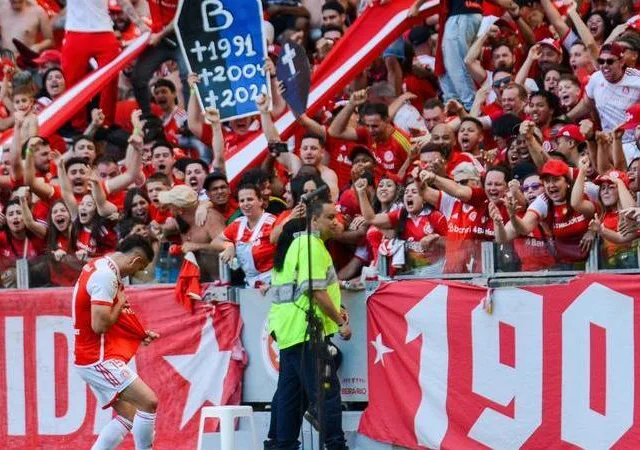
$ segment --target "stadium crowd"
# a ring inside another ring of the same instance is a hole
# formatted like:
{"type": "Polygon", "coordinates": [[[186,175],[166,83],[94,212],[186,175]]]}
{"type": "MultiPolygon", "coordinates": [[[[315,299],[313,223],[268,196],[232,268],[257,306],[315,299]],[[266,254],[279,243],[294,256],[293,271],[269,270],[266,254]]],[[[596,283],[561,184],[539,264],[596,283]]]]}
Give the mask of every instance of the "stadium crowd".
{"type": "MultiPolygon", "coordinates": [[[[640,17],[632,0],[541,0],[532,2],[452,0],[396,41],[317,115],[297,117],[303,131],[283,143],[273,123],[287,108],[274,68],[282,43],[289,38],[307,49],[312,69],[321,63],[365,8],[383,8],[386,0],[264,0],[264,30],[270,56],[263,69],[271,73],[271,94],[256,99],[259,115],[222,123],[216,109],[201,110],[195,94],[199,76],[188,73],[175,42],[173,23],[177,1],[111,0],[86,9],[79,0],[3,0],[1,7],[0,133],[14,136],[0,156],[0,286],[16,287],[16,260],[29,259],[32,286],[71,285],[85,261],[113,250],[120,239],[136,233],[152,240],[157,260],[135,277],[135,282],[169,281],[183,254],[194,252],[205,277],[216,278],[219,260],[232,266],[235,281],[267,289],[276,245],[288,221],[306,217],[301,196],[327,184],[326,197],[336,205],[339,234],[327,243],[343,287],[359,288],[361,273],[373,274],[383,261],[391,274],[453,274],[480,272],[482,242],[494,241],[500,268],[505,271],[580,270],[595,243],[600,246],[601,268],[637,268],[640,169],[640,17]],[[39,135],[37,115],[93,68],[106,65],[134,38],[150,30],[150,46],[84,110],[50,136],[39,135]],[[270,150],[260,167],[247,168],[233,187],[226,178],[225,159],[262,132],[266,135],[270,150]]],[[[424,0],[416,0],[409,13],[417,16],[424,0]]]]}

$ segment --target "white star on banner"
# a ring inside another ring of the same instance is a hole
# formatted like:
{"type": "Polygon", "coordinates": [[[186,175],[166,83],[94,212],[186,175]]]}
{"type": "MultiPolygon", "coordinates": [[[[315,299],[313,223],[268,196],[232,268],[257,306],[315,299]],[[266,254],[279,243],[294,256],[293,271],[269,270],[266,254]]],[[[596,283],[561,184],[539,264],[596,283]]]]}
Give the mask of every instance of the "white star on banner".
{"type": "Polygon", "coordinates": [[[382,342],[382,338],[381,333],[378,333],[375,340],[371,342],[376,351],[376,355],[374,365],[381,361],[383,366],[385,365],[384,360],[384,354],[393,352],[394,350],[390,348],[385,346],[382,342]]]}
{"type": "Polygon", "coordinates": [[[206,400],[215,405],[220,405],[223,393],[223,384],[228,371],[231,357],[231,351],[220,351],[211,317],[207,316],[206,321],[201,331],[201,340],[195,354],[164,356],[165,360],[186,380],[191,384],[181,422],[180,429],[197,413],[206,400]]]}

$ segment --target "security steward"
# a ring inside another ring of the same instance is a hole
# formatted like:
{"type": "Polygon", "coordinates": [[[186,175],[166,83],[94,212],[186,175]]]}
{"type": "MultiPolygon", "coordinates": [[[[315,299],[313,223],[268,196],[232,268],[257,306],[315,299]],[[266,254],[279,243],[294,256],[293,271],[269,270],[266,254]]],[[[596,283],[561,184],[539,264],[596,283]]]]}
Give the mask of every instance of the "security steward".
{"type": "MultiPolygon", "coordinates": [[[[350,339],[351,333],[346,312],[341,312],[341,297],[339,283],[332,259],[323,242],[338,233],[339,227],[334,204],[319,200],[308,206],[311,210],[311,237],[292,221],[286,225],[280,237],[276,251],[272,276],[272,303],[269,316],[269,328],[280,348],[280,369],[277,388],[277,402],[272,414],[276,414],[276,450],[298,450],[300,446],[299,438],[303,415],[310,403],[316,405],[318,390],[317,368],[318,361],[312,347],[308,328],[309,290],[309,275],[311,273],[314,308],[326,342],[332,334],[339,333],[344,340],[350,339]],[[313,263],[309,269],[309,246],[313,263]]],[[[331,367],[329,379],[324,380],[327,386],[324,405],[323,422],[325,433],[325,445],[328,450],[347,450],[342,424],[340,386],[335,367],[331,367]]],[[[333,364],[333,360],[328,358],[322,364],[333,364]]]]}

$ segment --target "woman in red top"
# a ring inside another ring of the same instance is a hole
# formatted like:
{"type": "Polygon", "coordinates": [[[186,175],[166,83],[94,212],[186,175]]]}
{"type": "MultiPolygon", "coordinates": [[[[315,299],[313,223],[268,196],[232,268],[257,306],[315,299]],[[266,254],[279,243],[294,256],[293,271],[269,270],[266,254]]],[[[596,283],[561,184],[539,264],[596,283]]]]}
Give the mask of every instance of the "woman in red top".
{"type": "Polygon", "coordinates": [[[593,233],[588,233],[589,220],[593,217],[593,212],[584,211],[580,213],[573,208],[569,202],[571,198],[572,188],[570,170],[567,164],[560,160],[549,160],[544,165],[540,173],[545,192],[533,201],[522,218],[515,216],[505,225],[501,216],[495,204],[490,203],[489,212],[494,222],[496,241],[502,243],[510,242],[519,235],[526,236],[542,223],[547,224],[552,236],[548,236],[549,248],[557,263],[555,268],[569,270],[577,268],[576,264],[584,263],[588,256],[588,251],[593,240],[593,233]]]}
{"type": "Polygon", "coordinates": [[[117,237],[110,223],[99,215],[94,198],[89,193],[82,198],[77,207],[77,216],[73,223],[71,234],[71,243],[70,250],[75,252],[76,257],[81,261],[84,262],[91,258],[97,257],[115,249],[117,242],[117,237]]]}
{"type": "MultiPolygon", "coordinates": [[[[444,262],[444,248],[447,231],[447,222],[445,218],[440,212],[429,207],[425,207],[419,184],[413,181],[406,185],[403,200],[403,207],[397,210],[385,213],[375,214],[368,197],[367,190],[367,181],[362,177],[355,184],[361,209],[366,222],[382,229],[395,229],[397,238],[400,239],[409,259],[404,263],[405,268],[421,269],[420,273],[441,274],[444,262]]],[[[396,256],[394,261],[399,265],[400,261],[396,256]]],[[[402,253],[398,257],[402,259],[402,253]]]]}
{"type": "MultiPolygon", "coordinates": [[[[372,206],[376,214],[389,213],[398,209],[403,205],[397,202],[402,192],[401,187],[394,180],[384,177],[378,183],[376,191],[376,195],[372,206]]],[[[367,231],[366,236],[372,265],[377,265],[378,255],[379,249],[383,241],[388,241],[396,237],[393,229],[382,230],[372,225],[367,231]]]]}
{"type": "Polygon", "coordinates": [[[50,209],[47,220],[47,250],[51,252],[56,261],[61,261],[64,256],[68,253],[70,244],[71,230],[71,215],[63,200],[55,200],[50,209]]]}
{"type": "Polygon", "coordinates": [[[146,224],[149,224],[151,220],[150,213],[150,207],[151,201],[145,191],[139,188],[131,188],[126,192],[125,201],[124,199],[123,219],[129,219],[134,218],[140,220],[146,224]]]}
{"type": "MultiPolygon", "coordinates": [[[[613,169],[595,179],[595,183],[600,186],[597,204],[576,195],[572,196],[572,206],[576,211],[585,212],[596,211],[595,217],[590,224],[590,229],[602,237],[600,254],[602,263],[605,269],[626,268],[638,268],[636,249],[631,243],[637,236],[633,234],[623,234],[618,231],[619,225],[619,211],[636,205],[633,196],[628,189],[629,180],[625,172],[613,169]]],[[[588,161],[581,161],[581,167],[574,186],[576,190],[583,188],[588,167],[588,161]]]]}
{"type": "Polygon", "coordinates": [[[44,244],[41,238],[27,227],[23,214],[23,208],[18,199],[13,199],[6,203],[4,214],[6,220],[5,224],[0,230],[0,284],[5,287],[15,287],[16,274],[15,269],[15,260],[23,258],[31,259],[41,254],[44,248],[44,244]]]}
{"type": "Polygon", "coordinates": [[[273,265],[273,257],[275,250],[275,245],[270,242],[271,231],[276,218],[264,210],[260,190],[256,185],[243,184],[238,191],[238,202],[243,215],[230,224],[212,243],[213,248],[221,252],[220,256],[224,263],[231,263],[235,256],[240,267],[244,271],[247,284],[252,287],[261,287],[269,284],[273,265]]]}

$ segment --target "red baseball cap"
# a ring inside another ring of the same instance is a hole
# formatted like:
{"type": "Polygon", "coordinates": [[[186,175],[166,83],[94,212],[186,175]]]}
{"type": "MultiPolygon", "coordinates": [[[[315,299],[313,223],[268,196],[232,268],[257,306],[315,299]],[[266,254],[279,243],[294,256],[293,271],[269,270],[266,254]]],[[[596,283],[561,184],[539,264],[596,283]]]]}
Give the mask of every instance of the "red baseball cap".
{"type": "Polygon", "coordinates": [[[603,175],[599,175],[595,180],[595,184],[600,185],[604,183],[615,183],[615,179],[620,179],[625,185],[628,189],[630,181],[626,172],[615,169],[611,169],[603,175]]]}
{"type": "Polygon", "coordinates": [[[609,53],[614,56],[618,58],[621,58],[626,49],[622,46],[614,42],[615,43],[608,44],[604,44],[600,49],[599,55],[603,54],[604,53],[609,53]]]}
{"type": "Polygon", "coordinates": [[[109,12],[112,12],[117,13],[122,12],[122,9],[120,5],[117,1],[118,0],[109,0],[108,3],[108,8],[109,12]]]}
{"type": "Polygon", "coordinates": [[[569,167],[564,161],[557,159],[551,159],[544,164],[540,172],[540,177],[547,176],[557,176],[555,177],[564,176],[569,176],[570,172],[569,167]]]}
{"type": "Polygon", "coordinates": [[[61,64],[61,56],[62,58],[61,52],[57,50],[53,50],[49,49],[50,50],[44,50],[37,58],[33,59],[33,63],[40,65],[51,63],[61,64]]]}
{"type": "Polygon", "coordinates": [[[544,38],[537,43],[540,45],[544,45],[550,47],[556,51],[557,53],[562,54],[562,48],[559,40],[557,40],[550,38],[544,38]]]}
{"type": "Polygon", "coordinates": [[[633,129],[640,124],[640,104],[634,104],[629,107],[626,112],[626,120],[620,127],[621,129],[628,130],[633,129]]]}
{"type": "Polygon", "coordinates": [[[568,137],[580,143],[584,142],[585,138],[580,131],[579,126],[574,124],[568,124],[559,129],[557,133],[554,136],[554,140],[561,136],[568,137]]]}

